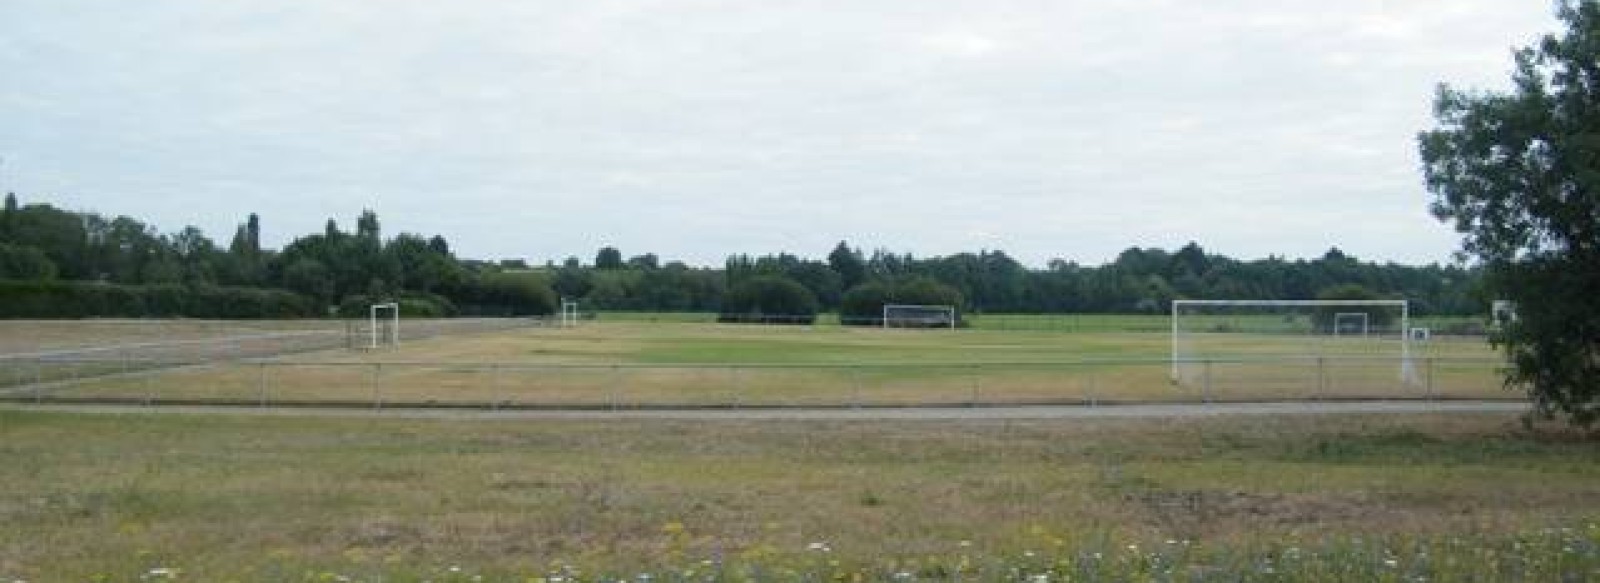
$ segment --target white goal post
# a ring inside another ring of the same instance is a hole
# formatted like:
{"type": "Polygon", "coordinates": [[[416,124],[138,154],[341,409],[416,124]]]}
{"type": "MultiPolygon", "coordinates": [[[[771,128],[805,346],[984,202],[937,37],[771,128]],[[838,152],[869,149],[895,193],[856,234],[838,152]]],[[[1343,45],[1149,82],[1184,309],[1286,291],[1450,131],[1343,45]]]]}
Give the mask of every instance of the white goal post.
{"type": "Polygon", "coordinates": [[[376,349],[384,343],[398,347],[400,343],[399,316],[399,304],[395,302],[389,302],[370,305],[369,313],[370,349],[376,349]],[[379,316],[387,310],[386,318],[379,316]]]}
{"type": "Polygon", "coordinates": [[[560,305],[561,309],[559,323],[559,327],[576,327],[579,315],[578,308],[578,302],[573,300],[562,299],[560,305]]]}
{"type": "Polygon", "coordinates": [[[1369,314],[1365,312],[1339,312],[1334,315],[1331,333],[1335,336],[1343,336],[1354,335],[1364,337],[1369,334],[1369,314]]]}
{"type": "Polygon", "coordinates": [[[885,304],[882,313],[882,328],[956,328],[957,320],[955,307],[950,305],[885,304]]]}
{"type": "MultiPolygon", "coordinates": [[[[1394,350],[1387,342],[1392,339],[1397,343],[1401,382],[1412,385],[1418,380],[1411,356],[1412,336],[1408,300],[1173,300],[1171,304],[1171,381],[1176,384],[1182,379],[1183,365],[1193,363],[1195,359],[1184,354],[1185,342],[1193,337],[1222,332],[1252,332],[1286,338],[1292,335],[1329,337],[1340,342],[1355,342],[1375,350],[1394,350]],[[1371,313],[1375,310],[1397,319],[1393,334],[1371,334],[1371,313]],[[1195,329],[1190,320],[1206,324],[1210,328],[1195,329]],[[1264,329],[1248,330],[1253,325],[1264,329]]],[[[1312,352],[1301,356],[1321,356],[1320,352],[1312,352]]],[[[1319,346],[1311,350],[1324,350],[1319,346]]]]}

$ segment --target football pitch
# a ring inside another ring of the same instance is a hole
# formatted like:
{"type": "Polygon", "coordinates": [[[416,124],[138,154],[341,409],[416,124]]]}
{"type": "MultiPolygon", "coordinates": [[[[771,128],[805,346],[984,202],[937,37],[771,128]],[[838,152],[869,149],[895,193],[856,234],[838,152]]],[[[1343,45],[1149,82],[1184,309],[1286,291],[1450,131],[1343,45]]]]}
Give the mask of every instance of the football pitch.
{"type": "MultiPolygon", "coordinates": [[[[135,321],[119,329],[86,322],[76,345],[69,324],[33,323],[50,331],[35,334],[28,323],[5,323],[12,345],[29,336],[48,338],[57,346],[95,347],[91,354],[8,360],[6,396],[15,399],[287,405],[636,408],[645,407],[832,407],[1221,402],[1289,400],[1515,398],[1500,385],[1496,355],[1481,337],[1439,337],[1407,347],[1404,360],[1397,339],[1379,337],[1339,338],[1284,334],[1192,334],[1184,336],[1185,362],[1175,366],[1171,359],[1173,343],[1158,317],[1084,317],[1066,332],[1011,316],[1007,326],[952,330],[887,330],[869,327],[744,325],[645,319],[607,319],[570,328],[527,324],[403,339],[399,345],[365,349],[367,334],[339,323],[272,323],[210,339],[193,324],[171,328],[201,355],[179,360],[116,348],[152,336],[135,321]],[[336,347],[308,346],[273,355],[228,356],[227,346],[242,339],[318,336],[336,347]]],[[[402,322],[402,331],[430,325],[425,322],[402,322]]]]}
{"type": "MultiPolygon", "coordinates": [[[[0,411],[0,491],[0,580],[501,581],[873,581],[1242,580],[1372,580],[1493,578],[1535,580],[1591,575],[1600,567],[1593,442],[1578,432],[1523,423],[1507,412],[1180,416],[1138,419],[850,419],[413,417],[356,411],[327,416],[221,407],[187,415],[132,408],[56,407],[46,410],[13,403],[0,411]]],[[[368,338],[363,331],[304,321],[242,328],[231,323],[0,323],[13,343],[49,337],[52,356],[9,359],[11,401],[104,401],[460,407],[569,407],[958,406],[1050,402],[1158,402],[1505,397],[1482,339],[1439,338],[1411,349],[1428,385],[1402,383],[1391,343],[1381,338],[1304,339],[1238,334],[1196,339],[1207,386],[1171,382],[1170,335],[1117,326],[1074,332],[1008,329],[922,330],[731,325],[636,320],[591,322],[572,328],[492,322],[372,350],[298,345],[229,347],[301,336],[368,338]]]]}

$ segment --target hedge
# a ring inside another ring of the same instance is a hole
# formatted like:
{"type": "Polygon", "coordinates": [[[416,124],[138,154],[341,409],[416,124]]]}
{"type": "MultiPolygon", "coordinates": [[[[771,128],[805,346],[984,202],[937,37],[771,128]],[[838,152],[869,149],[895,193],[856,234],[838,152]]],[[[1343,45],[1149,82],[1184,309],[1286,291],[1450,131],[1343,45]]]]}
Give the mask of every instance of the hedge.
{"type": "Polygon", "coordinates": [[[283,290],[239,287],[166,285],[140,286],[78,281],[30,281],[0,280],[0,318],[174,317],[245,319],[296,318],[320,315],[314,303],[303,296],[283,290]]]}

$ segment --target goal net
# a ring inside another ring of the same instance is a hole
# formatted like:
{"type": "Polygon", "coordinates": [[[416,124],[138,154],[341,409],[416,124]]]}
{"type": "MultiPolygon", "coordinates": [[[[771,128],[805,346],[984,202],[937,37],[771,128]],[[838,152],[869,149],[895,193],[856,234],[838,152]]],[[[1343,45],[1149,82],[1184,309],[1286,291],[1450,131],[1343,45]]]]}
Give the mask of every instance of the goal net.
{"type": "Polygon", "coordinates": [[[1420,381],[1412,357],[1408,303],[1404,300],[1174,300],[1171,307],[1171,381],[1183,387],[1210,387],[1221,377],[1235,384],[1290,385],[1336,397],[1343,388],[1347,396],[1382,396],[1386,390],[1416,386],[1420,381]]]}
{"type": "Polygon", "coordinates": [[[946,305],[918,305],[890,304],[883,307],[883,313],[882,324],[884,328],[945,328],[952,329],[956,327],[957,319],[954,306],[946,305]]]}
{"type": "Polygon", "coordinates": [[[369,326],[370,338],[369,349],[376,349],[382,346],[399,346],[400,342],[399,317],[399,307],[398,303],[391,302],[371,305],[369,309],[369,326]]]}

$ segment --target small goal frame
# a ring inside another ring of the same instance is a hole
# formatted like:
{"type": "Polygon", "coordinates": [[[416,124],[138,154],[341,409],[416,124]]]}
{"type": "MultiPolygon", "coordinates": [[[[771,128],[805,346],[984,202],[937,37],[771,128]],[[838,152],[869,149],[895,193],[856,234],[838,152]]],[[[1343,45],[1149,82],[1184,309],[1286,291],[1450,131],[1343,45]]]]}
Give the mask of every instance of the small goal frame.
{"type": "Polygon", "coordinates": [[[939,328],[948,328],[952,330],[956,328],[956,311],[954,305],[891,304],[885,304],[882,309],[882,315],[881,326],[886,329],[900,327],[891,325],[890,313],[894,310],[918,310],[928,312],[942,312],[948,325],[937,326],[939,328]]]}
{"type": "Polygon", "coordinates": [[[395,302],[372,304],[369,308],[369,323],[370,341],[369,348],[375,350],[380,346],[380,342],[384,341],[397,347],[400,345],[400,325],[399,304],[395,302]],[[388,311],[389,326],[386,334],[387,338],[380,338],[380,312],[388,311]]]}
{"type": "Polygon", "coordinates": [[[560,303],[560,310],[559,327],[576,327],[579,315],[578,308],[578,302],[574,300],[562,299],[560,303]]]}
{"type": "Polygon", "coordinates": [[[1344,331],[1344,322],[1348,320],[1356,320],[1359,324],[1359,334],[1351,334],[1363,337],[1368,336],[1370,331],[1370,323],[1369,314],[1365,312],[1339,312],[1334,314],[1332,325],[1331,335],[1337,337],[1347,336],[1344,331]]]}
{"type": "Polygon", "coordinates": [[[1180,318],[1182,308],[1188,306],[1259,307],[1296,307],[1305,308],[1328,307],[1334,308],[1377,307],[1398,308],[1400,312],[1401,379],[1409,383],[1416,372],[1412,369],[1409,309],[1409,300],[1379,300],[1171,300],[1171,325],[1170,380],[1175,384],[1180,381],[1180,318]]]}

